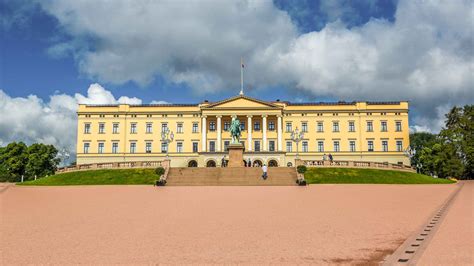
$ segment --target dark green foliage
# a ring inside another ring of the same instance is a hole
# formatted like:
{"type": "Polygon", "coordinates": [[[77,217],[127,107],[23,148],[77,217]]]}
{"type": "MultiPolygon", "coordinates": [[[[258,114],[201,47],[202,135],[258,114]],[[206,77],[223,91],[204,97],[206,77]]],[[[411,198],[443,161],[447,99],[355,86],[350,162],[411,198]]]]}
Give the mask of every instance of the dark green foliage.
{"type": "Polygon", "coordinates": [[[301,174],[303,174],[307,171],[307,167],[304,165],[301,165],[297,166],[297,172],[301,174]]]}
{"type": "Polygon", "coordinates": [[[162,167],[157,167],[155,170],[155,174],[159,176],[163,175],[165,173],[165,169],[162,167]]]}

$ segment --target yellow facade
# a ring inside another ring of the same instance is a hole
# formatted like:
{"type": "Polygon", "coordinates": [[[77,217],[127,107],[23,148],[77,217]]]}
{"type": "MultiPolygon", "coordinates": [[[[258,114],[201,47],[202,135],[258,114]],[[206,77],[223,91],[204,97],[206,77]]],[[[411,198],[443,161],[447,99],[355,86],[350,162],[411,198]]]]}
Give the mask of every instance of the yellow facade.
{"type": "Polygon", "coordinates": [[[78,116],[77,164],[132,161],[154,161],[163,160],[168,154],[172,167],[185,167],[191,162],[196,162],[198,166],[220,165],[221,159],[228,153],[224,150],[231,139],[230,133],[227,129],[233,116],[237,117],[243,125],[241,140],[245,146],[244,157],[281,166],[293,165],[297,155],[303,160],[320,160],[324,154],[332,154],[335,160],[370,161],[409,164],[409,159],[403,154],[409,145],[408,102],[346,102],[324,103],[293,103],[281,101],[272,102],[262,101],[241,95],[218,102],[193,104],[131,105],[124,104],[114,105],[79,105],[78,116]],[[163,128],[168,128],[174,135],[173,141],[167,146],[163,146],[161,132],[163,128]],[[304,131],[304,138],[297,144],[291,140],[291,132],[297,128],[304,131]]]}

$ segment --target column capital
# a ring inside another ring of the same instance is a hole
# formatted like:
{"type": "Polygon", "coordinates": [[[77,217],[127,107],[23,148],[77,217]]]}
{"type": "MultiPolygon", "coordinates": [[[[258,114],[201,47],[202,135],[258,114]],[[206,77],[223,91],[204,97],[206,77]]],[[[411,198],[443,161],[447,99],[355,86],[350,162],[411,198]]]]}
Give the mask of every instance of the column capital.
{"type": "Polygon", "coordinates": [[[237,118],[237,115],[233,114],[232,116],[231,114],[231,118],[237,118]]]}
{"type": "Polygon", "coordinates": [[[217,118],[222,118],[222,115],[216,115],[217,118]]]}
{"type": "Polygon", "coordinates": [[[260,117],[265,118],[269,116],[266,114],[264,114],[260,117]]]}
{"type": "Polygon", "coordinates": [[[282,118],[284,116],[282,114],[278,114],[276,115],[278,118],[282,118]]]}
{"type": "Polygon", "coordinates": [[[252,115],[247,115],[247,118],[252,118],[254,116],[252,115]]]}
{"type": "Polygon", "coordinates": [[[207,118],[207,115],[201,115],[201,118],[207,118]]]}

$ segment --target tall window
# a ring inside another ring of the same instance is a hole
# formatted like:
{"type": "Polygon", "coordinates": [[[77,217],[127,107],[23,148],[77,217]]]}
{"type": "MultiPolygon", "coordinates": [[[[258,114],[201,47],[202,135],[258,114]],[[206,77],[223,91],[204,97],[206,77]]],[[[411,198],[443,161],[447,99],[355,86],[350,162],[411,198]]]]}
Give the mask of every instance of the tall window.
{"type": "Polygon", "coordinates": [[[241,121],[240,124],[241,131],[244,131],[245,129],[245,122],[243,121],[241,121]]]}
{"type": "Polygon", "coordinates": [[[382,151],[387,152],[388,150],[388,141],[384,140],[382,142],[382,151]]]}
{"type": "Polygon", "coordinates": [[[166,142],[162,142],[161,145],[161,152],[163,153],[167,153],[168,151],[168,143],[166,142]]]}
{"type": "Polygon", "coordinates": [[[177,123],[177,133],[183,133],[183,123],[177,123]]]}
{"type": "Polygon", "coordinates": [[[162,123],[161,126],[161,132],[165,132],[168,131],[168,124],[166,123],[162,123]]]}
{"type": "Polygon", "coordinates": [[[135,153],[136,151],[136,143],[135,142],[131,142],[130,145],[130,153],[135,153]]]}
{"type": "Polygon", "coordinates": [[[98,153],[103,153],[104,151],[104,143],[103,142],[99,142],[98,145],[98,153]]]}
{"type": "Polygon", "coordinates": [[[193,153],[197,153],[198,151],[198,142],[193,142],[192,145],[193,149],[193,153]]]}
{"type": "Polygon", "coordinates": [[[372,132],[373,130],[373,122],[371,121],[367,121],[367,130],[368,132],[372,132]]]}
{"type": "Polygon", "coordinates": [[[119,133],[119,124],[118,123],[114,123],[113,125],[113,129],[112,133],[115,134],[119,133]]]}
{"type": "Polygon", "coordinates": [[[307,141],[303,141],[302,144],[302,151],[304,152],[308,152],[308,142],[307,141]]]}
{"type": "Polygon", "coordinates": [[[182,153],[183,151],[183,143],[181,142],[177,142],[177,151],[178,153],[182,153]]]}
{"type": "Polygon", "coordinates": [[[302,132],[308,132],[308,126],[307,122],[302,122],[302,132]]]}
{"type": "Polygon", "coordinates": [[[212,120],[209,124],[209,130],[211,131],[215,131],[216,129],[216,123],[213,121],[212,120]]]}
{"type": "Polygon", "coordinates": [[[83,153],[87,154],[88,152],[89,154],[90,143],[84,143],[83,149],[83,153]]]}
{"type": "Polygon", "coordinates": [[[209,144],[209,151],[211,152],[215,152],[215,141],[210,141],[209,144]]]}
{"type": "Polygon", "coordinates": [[[350,142],[349,140],[349,148],[350,152],[355,152],[356,150],[356,145],[355,141],[351,140],[350,142]]]}
{"type": "Polygon", "coordinates": [[[137,124],[135,123],[131,123],[130,132],[130,133],[134,134],[137,133],[137,124]]]}
{"type": "Polygon", "coordinates": [[[275,129],[275,123],[273,121],[269,121],[268,126],[268,130],[270,131],[274,131],[275,129]]]}
{"type": "Polygon", "coordinates": [[[112,145],[112,153],[118,153],[118,143],[117,142],[113,142],[112,145]]]}
{"type": "Polygon", "coordinates": [[[224,131],[229,131],[230,129],[230,122],[226,121],[225,123],[224,121],[224,131]]]}
{"type": "Polygon", "coordinates": [[[91,129],[91,125],[90,123],[86,123],[85,125],[84,123],[84,133],[86,134],[90,134],[91,129]]]}
{"type": "Polygon", "coordinates": [[[230,145],[230,141],[224,141],[224,151],[228,151],[228,146],[230,145]]]}
{"type": "Polygon", "coordinates": [[[198,133],[198,123],[193,123],[192,128],[192,132],[194,133],[198,133]]]}
{"type": "Polygon", "coordinates": [[[146,133],[152,133],[152,123],[146,123],[146,133]]]}
{"type": "Polygon", "coordinates": [[[259,152],[260,150],[260,141],[254,141],[254,151],[259,152]]]}
{"type": "Polygon", "coordinates": [[[386,132],[387,130],[387,122],[385,121],[381,121],[381,130],[382,132],[386,132]]]}
{"type": "Polygon", "coordinates": [[[318,152],[324,152],[324,141],[318,141],[318,152]]]}
{"type": "Polygon", "coordinates": [[[370,140],[368,142],[368,150],[369,152],[373,152],[374,151],[374,147],[373,142],[374,141],[370,140]]]}
{"type": "Polygon", "coordinates": [[[324,130],[323,123],[324,122],[320,121],[318,122],[317,123],[317,132],[323,132],[324,130]]]}
{"type": "Polygon", "coordinates": [[[105,124],[103,123],[99,123],[99,134],[101,134],[105,133],[105,124]]]}
{"type": "Polygon", "coordinates": [[[271,140],[269,142],[269,151],[275,151],[275,141],[271,140]]]}
{"type": "Polygon", "coordinates": [[[333,121],[333,132],[339,132],[339,122],[335,121],[334,123],[333,121]]]}
{"type": "Polygon", "coordinates": [[[254,131],[260,131],[260,122],[259,121],[255,121],[254,124],[254,131]]]}
{"type": "Polygon", "coordinates": [[[292,152],[292,142],[291,141],[287,141],[286,144],[286,151],[288,152],[292,152]]]}
{"type": "Polygon", "coordinates": [[[403,144],[401,140],[397,140],[396,143],[396,148],[398,152],[403,151],[403,144]]]}
{"type": "Polygon", "coordinates": [[[349,121],[349,132],[355,132],[355,122],[353,121],[349,121]]]}
{"type": "Polygon", "coordinates": [[[402,131],[402,126],[401,121],[396,121],[396,131],[398,132],[402,131]]]}
{"type": "Polygon", "coordinates": [[[339,152],[340,150],[340,145],[339,141],[334,141],[333,144],[334,148],[334,152],[339,152]]]}
{"type": "Polygon", "coordinates": [[[147,153],[151,153],[152,151],[152,143],[150,142],[146,142],[145,152],[147,153]]]}
{"type": "Polygon", "coordinates": [[[286,132],[291,132],[292,130],[292,123],[291,122],[287,122],[286,125],[286,132]]]}

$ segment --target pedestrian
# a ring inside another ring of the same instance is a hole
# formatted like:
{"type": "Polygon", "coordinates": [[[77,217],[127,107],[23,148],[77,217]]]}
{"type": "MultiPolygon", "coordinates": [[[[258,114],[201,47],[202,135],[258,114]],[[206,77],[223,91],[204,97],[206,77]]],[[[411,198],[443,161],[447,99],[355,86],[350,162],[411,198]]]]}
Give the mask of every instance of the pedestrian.
{"type": "Polygon", "coordinates": [[[268,169],[266,165],[267,164],[263,164],[262,168],[263,174],[262,173],[262,177],[265,181],[267,179],[268,175],[267,173],[268,169]]]}
{"type": "Polygon", "coordinates": [[[329,160],[332,166],[333,162],[333,158],[332,154],[329,154],[329,160]]]}
{"type": "Polygon", "coordinates": [[[252,159],[248,158],[247,166],[250,167],[252,167],[251,160],[252,159]]]}
{"type": "Polygon", "coordinates": [[[226,167],[226,162],[225,157],[224,155],[221,161],[221,167],[226,167]]]}
{"type": "Polygon", "coordinates": [[[324,152],[323,158],[323,162],[327,160],[327,156],[324,152]]]}

